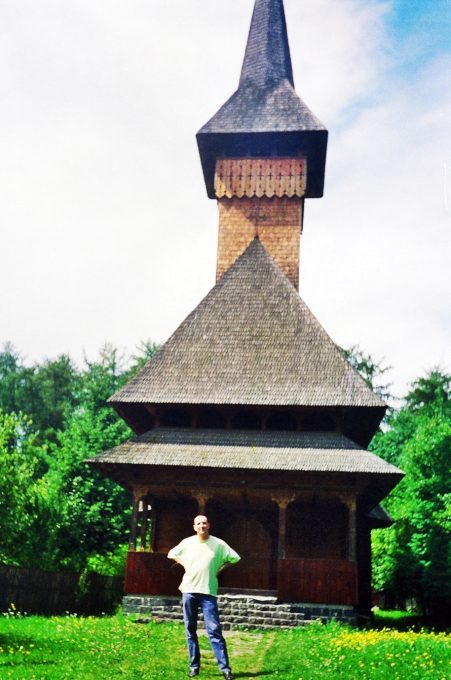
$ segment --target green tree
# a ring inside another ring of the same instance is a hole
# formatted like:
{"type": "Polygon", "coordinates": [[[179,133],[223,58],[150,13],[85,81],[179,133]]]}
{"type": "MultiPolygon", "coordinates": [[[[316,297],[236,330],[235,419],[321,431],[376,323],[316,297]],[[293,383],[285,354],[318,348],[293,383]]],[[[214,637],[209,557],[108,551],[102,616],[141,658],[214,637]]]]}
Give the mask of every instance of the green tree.
{"type": "Polygon", "coordinates": [[[450,399],[451,385],[451,375],[441,372],[439,368],[434,368],[424,377],[422,377],[413,382],[410,390],[406,397],[406,405],[412,411],[417,412],[426,410],[431,407],[434,411],[441,409],[451,415],[451,403],[450,399]]]}
{"type": "Polygon", "coordinates": [[[138,346],[135,354],[131,356],[131,364],[125,375],[125,382],[126,382],[137,374],[153,356],[160,346],[149,340],[145,341],[142,341],[138,346]]]}
{"type": "Polygon", "coordinates": [[[31,431],[31,424],[29,420],[20,414],[11,413],[7,414],[0,411],[0,559],[15,563],[19,563],[26,559],[28,554],[27,544],[30,528],[33,522],[33,514],[38,503],[35,475],[36,469],[39,465],[39,457],[42,452],[35,442],[35,436],[31,431]]]}
{"type": "Polygon", "coordinates": [[[129,494],[121,487],[90,469],[84,461],[107,449],[114,447],[130,436],[130,430],[106,402],[110,395],[123,384],[124,374],[116,349],[106,346],[101,350],[99,362],[86,362],[86,369],[81,379],[80,405],[67,417],[64,428],[58,435],[58,441],[52,448],[50,468],[47,477],[52,506],[55,513],[55,523],[51,538],[51,553],[53,566],[83,570],[90,555],[112,551],[126,540],[129,526],[130,504],[129,494]]]}
{"type": "Polygon", "coordinates": [[[25,377],[23,373],[23,367],[20,355],[11,343],[6,342],[3,347],[0,353],[0,407],[4,413],[17,413],[21,411],[21,400],[20,395],[26,383],[25,377]]]}
{"type": "Polygon", "coordinates": [[[131,435],[130,430],[107,403],[107,399],[140,369],[156,350],[154,343],[141,343],[135,356],[128,361],[109,345],[103,346],[96,361],[85,361],[81,369],[76,368],[67,355],[27,366],[11,344],[5,344],[0,354],[0,397],[1,421],[0,501],[3,514],[0,529],[3,537],[0,557],[17,564],[53,569],[58,568],[83,569],[89,558],[92,564],[111,562],[119,563],[123,558],[120,547],[127,541],[129,527],[130,499],[127,491],[89,468],[83,461],[118,444],[131,435]],[[21,409],[25,416],[17,416],[15,411],[21,409]]]}
{"type": "Polygon", "coordinates": [[[450,539],[451,529],[449,481],[450,475],[451,441],[450,376],[435,369],[427,375],[415,381],[405,400],[405,406],[389,420],[389,431],[378,434],[372,445],[373,450],[382,457],[400,466],[407,474],[386,501],[387,508],[396,521],[390,529],[374,532],[373,543],[374,584],[377,589],[386,591],[400,603],[407,598],[415,598],[427,616],[441,617],[451,605],[451,564],[450,539]]]}
{"type": "Polygon", "coordinates": [[[56,432],[63,428],[67,413],[79,404],[80,398],[80,387],[81,377],[69,356],[62,354],[54,360],[46,359],[42,364],[33,366],[33,371],[30,388],[32,394],[36,394],[34,407],[27,408],[27,404],[24,399],[23,407],[33,420],[33,424],[38,434],[38,441],[56,441],[56,432]]]}
{"type": "Polygon", "coordinates": [[[347,349],[339,348],[345,358],[352,367],[360,375],[371,390],[384,400],[389,400],[394,398],[390,391],[391,383],[387,383],[382,377],[393,367],[383,365],[384,360],[376,361],[371,354],[366,354],[358,345],[354,345],[347,349]]]}
{"type": "Polygon", "coordinates": [[[55,441],[57,431],[62,429],[66,412],[78,404],[79,400],[79,388],[80,376],[71,359],[66,355],[62,355],[53,360],[47,359],[40,364],[36,363],[30,366],[25,365],[20,355],[10,343],[6,343],[0,353],[0,407],[5,412],[20,412],[27,415],[31,421],[32,430],[37,434],[37,442],[42,444],[48,441],[55,441]]]}

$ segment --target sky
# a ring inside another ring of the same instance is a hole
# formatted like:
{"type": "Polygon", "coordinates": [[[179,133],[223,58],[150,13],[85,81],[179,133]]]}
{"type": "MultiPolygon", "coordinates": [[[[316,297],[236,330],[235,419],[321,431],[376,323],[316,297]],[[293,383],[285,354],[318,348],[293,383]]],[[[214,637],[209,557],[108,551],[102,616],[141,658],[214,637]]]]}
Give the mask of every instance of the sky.
{"type": "MultiPolygon", "coordinates": [[[[0,345],[9,340],[28,364],[68,352],[77,363],[94,358],[107,341],[128,357],[144,341],[164,342],[214,285],[218,216],[216,202],[207,198],[194,134],[236,90],[254,1],[250,0],[0,0],[0,345]]],[[[402,397],[411,382],[435,366],[451,371],[450,265],[451,189],[451,0],[284,0],[297,93],[330,130],[324,198],[307,200],[301,248],[300,294],[329,334],[341,347],[356,345],[392,369],[388,376],[395,394],[402,397]]]]}

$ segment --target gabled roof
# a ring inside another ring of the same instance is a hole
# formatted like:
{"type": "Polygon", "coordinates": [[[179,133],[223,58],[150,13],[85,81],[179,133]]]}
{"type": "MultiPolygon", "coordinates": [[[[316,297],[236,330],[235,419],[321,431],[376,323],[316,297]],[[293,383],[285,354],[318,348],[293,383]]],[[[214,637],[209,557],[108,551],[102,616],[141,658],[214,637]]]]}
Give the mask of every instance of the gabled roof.
{"type": "Polygon", "coordinates": [[[217,404],[284,406],[346,406],[377,407],[383,415],[386,406],[367,386],[363,380],[344,359],[340,351],[321,326],[290,282],[256,238],[195,309],[134,379],[110,398],[111,404],[119,406],[126,403],[217,404]]]}

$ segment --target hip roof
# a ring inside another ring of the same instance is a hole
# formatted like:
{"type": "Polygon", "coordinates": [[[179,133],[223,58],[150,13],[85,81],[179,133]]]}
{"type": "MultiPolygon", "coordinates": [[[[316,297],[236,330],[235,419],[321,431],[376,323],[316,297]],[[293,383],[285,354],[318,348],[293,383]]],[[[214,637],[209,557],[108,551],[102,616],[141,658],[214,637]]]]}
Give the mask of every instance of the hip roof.
{"type": "Polygon", "coordinates": [[[343,357],[341,352],[300,297],[295,289],[258,240],[254,239],[251,244],[136,377],[110,398],[112,405],[148,403],[191,404],[222,404],[276,406],[330,406],[373,407],[379,409],[381,418],[386,405],[366,384],[343,357]]]}

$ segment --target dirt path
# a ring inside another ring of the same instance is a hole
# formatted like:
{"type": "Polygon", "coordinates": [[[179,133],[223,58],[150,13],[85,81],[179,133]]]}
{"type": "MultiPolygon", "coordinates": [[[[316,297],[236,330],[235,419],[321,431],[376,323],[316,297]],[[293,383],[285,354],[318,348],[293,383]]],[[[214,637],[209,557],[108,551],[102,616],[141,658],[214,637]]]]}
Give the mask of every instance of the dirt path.
{"type": "MultiPolygon", "coordinates": [[[[265,633],[242,631],[226,631],[225,635],[227,642],[230,659],[230,663],[236,679],[254,678],[258,678],[262,668],[265,656],[273,642],[275,633],[265,633]]],[[[201,672],[204,680],[218,678],[218,668],[212,651],[205,633],[199,635],[201,648],[202,668],[201,672]]]]}

